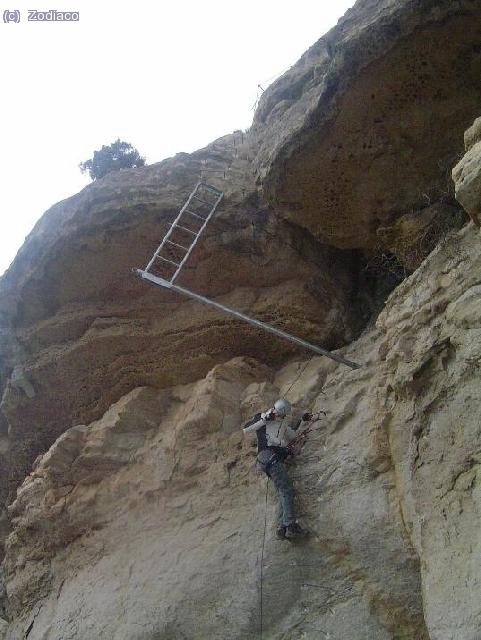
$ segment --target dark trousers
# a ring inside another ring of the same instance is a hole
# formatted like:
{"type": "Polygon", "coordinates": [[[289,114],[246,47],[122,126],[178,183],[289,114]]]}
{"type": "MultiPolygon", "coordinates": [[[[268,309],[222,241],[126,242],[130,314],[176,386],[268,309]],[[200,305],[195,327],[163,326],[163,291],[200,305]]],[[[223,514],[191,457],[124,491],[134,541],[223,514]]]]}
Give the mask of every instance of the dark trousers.
{"type": "Polygon", "coordinates": [[[270,465],[268,473],[273,481],[278,493],[279,504],[277,517],[279,526],[283,525],[286,526],[296,521],[296,517],[294,507],[294,490],[293,485],[289,477],[285,466],[282,461],[276,461],[270,465]]]}

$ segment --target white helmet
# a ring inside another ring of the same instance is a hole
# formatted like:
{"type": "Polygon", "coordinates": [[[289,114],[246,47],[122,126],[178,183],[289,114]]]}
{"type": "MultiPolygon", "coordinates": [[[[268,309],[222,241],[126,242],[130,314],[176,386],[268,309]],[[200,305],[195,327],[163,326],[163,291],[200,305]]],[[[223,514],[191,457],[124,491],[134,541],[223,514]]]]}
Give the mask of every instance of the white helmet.
{"type": "Polygon", "coordinates": [[[290,402],[285,399],[280,399],[275,402],[274,407],[275,413],[283,417],[290,413],[292,408],[290,402]]]}

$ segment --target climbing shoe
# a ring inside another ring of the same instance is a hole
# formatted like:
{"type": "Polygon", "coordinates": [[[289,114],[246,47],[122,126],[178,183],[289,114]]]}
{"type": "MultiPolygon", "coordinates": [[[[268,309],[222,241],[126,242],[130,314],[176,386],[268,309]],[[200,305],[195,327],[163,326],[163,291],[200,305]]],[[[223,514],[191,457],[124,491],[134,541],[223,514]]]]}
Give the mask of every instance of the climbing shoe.
{"type": "Polygon", "coordinates": [[[296,521],[286,526],[285,533],[285,538],[290,539],[301,537],[307,535],[307,531],[304,530],[296,521]]]}
{"type": "Polygon", "coordinates": [[[276,531],[276,537],[277,539],[282,540],[286,539],[286,527],[283,525],[282,525],[278,527],[276,531]]]}

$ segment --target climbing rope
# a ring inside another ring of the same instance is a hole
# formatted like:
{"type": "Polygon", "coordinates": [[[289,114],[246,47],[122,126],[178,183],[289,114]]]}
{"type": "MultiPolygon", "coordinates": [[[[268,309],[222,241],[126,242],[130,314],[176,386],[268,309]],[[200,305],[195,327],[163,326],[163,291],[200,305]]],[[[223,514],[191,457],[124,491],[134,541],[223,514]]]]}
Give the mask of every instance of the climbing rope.
{"type": "Polygon", "coordinates": [[[321,410],[311,415],[311,419],[309,421],[309,427],[301,432],[295,439],[288,444],[287,448],[289,452],[292,456],[300,455],[307,441],[309,434],[313,432],[314,428],[312,425],[320,420],[327,415],[325,411],[321,410]]]}
{"type": "Polygon", "coordinates": [[[298,381],[316,354],[313,354],[309,359],[299,371],[295,379],[287,390],[284,395],[287,396],[291,390],[295,385],[298,381]]]}
{"type": "Polygon", "coordinates": [[[270,478],[266,477],[265,507],[264,518],[264,524],[262,544],[261,554],[260,575],[260,640],[262,640],[263,636],[263,571],[264,553],[266,533],[267,519],[267,513],[268,491],[268,479],[270,478]]]}

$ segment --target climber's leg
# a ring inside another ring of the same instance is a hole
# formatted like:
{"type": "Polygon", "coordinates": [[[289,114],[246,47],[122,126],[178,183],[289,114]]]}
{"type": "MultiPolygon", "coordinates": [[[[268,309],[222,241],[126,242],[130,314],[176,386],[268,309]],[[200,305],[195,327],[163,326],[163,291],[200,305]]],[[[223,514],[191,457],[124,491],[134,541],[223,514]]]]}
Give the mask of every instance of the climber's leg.
{"type": "Polygon", "coordinates": [[[277,526],[280,526],[284,524],[284,514],[282,504],[280,500],[278,500],[278,503],[276,517],[277,526]]]}
{"type": "Polygon", "coordinates": [[[283,525],[286,527],[296,521],[296,517],[294,507],[294,488],[285,468],[284,464],[280,461],[276,461],[269,467],[269,474],[273,481],[277,489],[279,502],[278,513],[278,517],[279,525],[283,525]]]}
{"type": "Polygon", "coordinates": [[[276,537],[279,539],[285,539],[286,535],[286,527],[284,524],[284,514],[282,504],[280,500],[278,500],[277,514],[276,521],[277,519],[276,537]]]}

